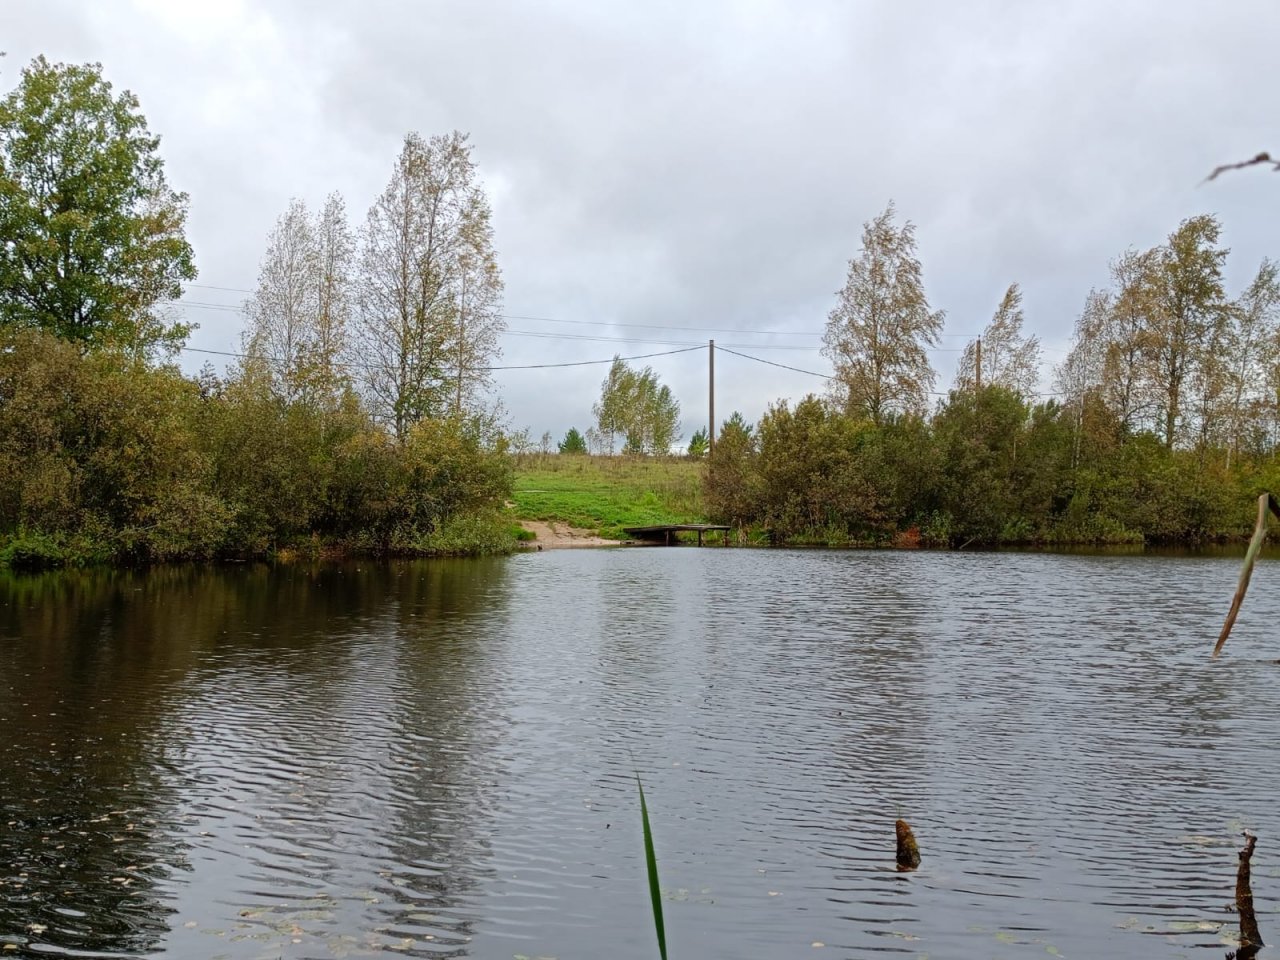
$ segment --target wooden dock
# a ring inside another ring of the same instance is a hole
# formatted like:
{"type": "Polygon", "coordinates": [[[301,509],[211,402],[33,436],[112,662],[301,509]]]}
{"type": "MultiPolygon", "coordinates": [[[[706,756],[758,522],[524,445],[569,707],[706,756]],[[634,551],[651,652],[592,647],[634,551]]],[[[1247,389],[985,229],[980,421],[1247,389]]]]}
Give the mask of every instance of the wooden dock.
{"type": "Polygon", "coordinates": [[[698,546],[703,546],[704,533],[719,531],[724,533],[724,544],[727,545],[730,526],[726,525],[698,524],[673,524],[623,528],[625,533],[634,539],[652,542],[662,541],[668,546],[673,543],[673,534],[681,532],[696,532],[698,546]]]}

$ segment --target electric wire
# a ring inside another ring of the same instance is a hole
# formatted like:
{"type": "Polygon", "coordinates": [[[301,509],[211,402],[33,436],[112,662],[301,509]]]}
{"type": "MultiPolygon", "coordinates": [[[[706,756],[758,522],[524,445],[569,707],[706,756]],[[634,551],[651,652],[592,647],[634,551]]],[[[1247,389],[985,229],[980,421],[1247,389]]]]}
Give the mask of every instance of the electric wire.
{"type": "MultiPolygon", "coordinates": [[[[579,320],[520,314],[498,314],[502,319],[553,323],[586,326],[605,326],[704,333],[744,334],[758,336],[774,336],[823,337],[823,332],[804,330],[795,331],[746,328],[712,327],[695,327],[610,320],[579,320]]],[[[222,311],[245,315],[243,308],[233,304],[223,304],[183,299],[165,301],[175,306],[222,311]]],[[[226,287],[191,283],[187,287],[251,294],[255,291],[244,288],[226,287]]],[[[975,339],[978,335],[970,333],[944,333],[940,336],[975,339]]],[[[936,348],[945,352],[953,352],[947,348],[936,348]]],[[[809,349],[802,347],[794,349],[809,349]]]]}
{"type": "Polygon", "coordinates": [[[760,358],[747,355],[726,347],[717,346],[716,349],[746,359],[776,367],[829,380],[835,380],[834,376],[807,370],[796,367],[778,363],[760,358]]]}
{"type": "MultiPolygon", "coordinates": [[[[618,360],[626,362],[685,353],[706,348],[705,343],[692,346],[645,354],[596,360],[514,365],[497,365],[469,367],[463,369],[473,372],[491,372],[511,370],[545,369],[610,364],[618,360]]],[[[242,359],[249,357],[247,353],[184,346],[178,348],[180,352],[203,354],[242,359]]],[[[346,362],[335,362],[333,366],[348,369],[376,369],[375,365],[346,362]]],[[[273,363],[288,363],[284,358],[269,356],[256,358],[273,363]]]]}

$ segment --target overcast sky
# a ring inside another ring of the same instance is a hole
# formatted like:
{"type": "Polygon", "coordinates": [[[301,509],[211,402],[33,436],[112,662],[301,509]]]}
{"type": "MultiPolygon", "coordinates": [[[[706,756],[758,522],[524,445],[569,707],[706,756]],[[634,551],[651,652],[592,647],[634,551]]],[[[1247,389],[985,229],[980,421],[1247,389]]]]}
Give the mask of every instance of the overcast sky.
{"type": "MultiPolygon", "coordinates": [[[[948,315],[935,365],[946,390],[959,350],[985,325],[1010,281],[1024,287],[1027,327],[1044,341],[1046,391],[1088,290],[1107,281],[1107,261],[1126,248],[1157,245],[1186,217],[1207,212],[1222,218],[1231,294],[1247,284],[1263,256],[1279,257],[1280,176],[1254,168],[1201,185],[1215,164],[1280,149],[1274,97],[1280,2],[971,2],[612,2],[597,0],[528,3],[299,0],[194,2],[165,0],[9,0],[0,30],[0,85],[7,91],[31,57],[102,62],[107,79],[136,93],[161,146],[171,184],[191,195],[189,230],[201,276],[187,294],[192,349],[237,350],[243,317],[193,304],[239,305],[255,282],[265,236],[292,196],[317,206],[336,188],[357,223],[385,184],[405,132],[467,131],[491,201],[509,319],[500,362],[511,366],[652,354],[707,340],[792,367],[830,372],[819,352],[821,332],[867,222],[891,200],[915,223],[929,300],[948,315]]],[[[500,372],[496,381],[512,427],[560,437],[570,425],[586,430],[607,365],[500,372]]],[[[755,421],[770,402],[824,389],[824,380],[717,353],[717,416],[738,409],[755,421]]],[[[681,402],[684,437],[707,421],[706,350],[646,359],[681,402]]],[[[181,360],[192,371],[212,357],[192,351],[181,360]]]]}

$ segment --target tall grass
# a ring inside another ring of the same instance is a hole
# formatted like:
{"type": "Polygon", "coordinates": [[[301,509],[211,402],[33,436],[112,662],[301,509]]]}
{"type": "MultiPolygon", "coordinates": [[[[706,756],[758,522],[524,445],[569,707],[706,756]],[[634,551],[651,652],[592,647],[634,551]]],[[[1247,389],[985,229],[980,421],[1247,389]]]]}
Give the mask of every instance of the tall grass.
{"type": "Polygon", "coordinates": [[[667,960],[667,954],[661,892],[658,875],[655,851],[642,782],[637,771],[636,780],[639,794],[648,882],[657,939],[661,958],[667,960]]]}

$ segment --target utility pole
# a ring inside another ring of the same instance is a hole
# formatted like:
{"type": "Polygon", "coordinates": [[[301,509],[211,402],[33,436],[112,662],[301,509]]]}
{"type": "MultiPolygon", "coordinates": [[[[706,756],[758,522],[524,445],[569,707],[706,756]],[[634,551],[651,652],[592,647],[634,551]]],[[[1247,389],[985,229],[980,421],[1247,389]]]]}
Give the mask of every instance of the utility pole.
{"type": "Polygon", "coordinates": [[[982,364],[982,342],[980,337],[976,340],[975,359],[975,393],[980,393],[982,388],[981,370],[982,364]]]}
{"type": "Polygon", "coordinates": [[[715,344],[713,338],[709,342],[709,426],[708,430],[709,454],[714,453],[716,427],[715,422],[715,344]]]}

